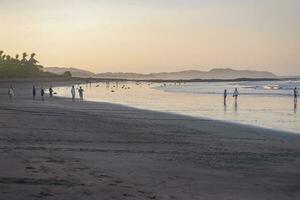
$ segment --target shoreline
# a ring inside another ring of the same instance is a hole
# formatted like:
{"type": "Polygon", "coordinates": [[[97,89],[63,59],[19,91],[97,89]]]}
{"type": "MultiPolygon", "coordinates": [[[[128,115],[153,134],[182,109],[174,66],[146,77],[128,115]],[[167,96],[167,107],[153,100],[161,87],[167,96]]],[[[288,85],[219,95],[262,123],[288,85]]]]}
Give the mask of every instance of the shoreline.
{"type": "MultiPolygon", "coordinates": [[[[134,109],[138,109],[142,110],[168,114],[180,115],[184,116],[198,119],[203,120],[209,120],[217,122],[226,123],[233,125],[239,125],[251,127],[268,131],[283,132],[294,134],[299,134],[299,132],[295,130],[287,129],[281,129],[273,127],[268,127],[266,126],[240,122],[215,118],[206,117],[204,116],[200,116],[198,117],[186,114],[181,113],[161,111],[144,108],[135,107],[130,105],[119,103],[107,102],[103,101],[103,102],[97,100],[93,101],[83,100],[87,102],[104,103],[108,103],[108,104],[124,106],[134,109]]],[[[24,92],[28,93],[29,95],[31,92],[31,88],[30,88],[32,84],[38,84],[42,85],[46,87],[52,86],[53,88],[62,87],[66,87],[79,84],[88,84],[87,80],[90,80],[90,78],[72,78],[67,80],[64,78],[60,78],[52,79],[52,78],[48,80],[43,79],[31,80],[21,81],[17,81],[13,78],[13,83],[26,90],[22,91],[21,96],[24,96],[24,92]],[[27,90],[30,89],[30,91],[27,90]],[[59,80],[58,82],[56,81],[59,80]],[[25,83],[25,88],[24,86],[25,83]]],[[[3,88],[4,90],[8,84],[4,84],[5,81],[0,81],[0,96],[1,94],[1,88],[2,90],[2,96],[7,91],[3,92],[3,88]]],[[[55,96],[55,98],[63,98],[68,99],[67,97],[61,96],[55,96]]],[[[127,80],[125,81],[135,82],[135,80],[127,80]]],[[[168,92],[168,91],[161,90],[161,91],[168,92]]],[[[101,80],[105,82],[105,79],[101,80]]],[[[186,93],[189,94],[191,93],[186,93]]],[[[78,98],[77,101],[79,100],[78,98]]]]}
{"type": "MultiPolygon", "coordinates": [[[[200,116],[196,116],[189,113],[186,113],[178,111],[166,111],[157,109],[157,110],[150,107],[148,106],[147,108],[147,104],[141,104],[140,102],[138,106],[134,105],[131,104],[125,101],[121,102],[114,102],[104,98],[106,100],[102,101],[100,100],[101,98],[99,97],[100,99],[88,99],[88,101],[97,102],[102,103],[103,102],[115,104],[118,104],[131,107],[132,108],[137,108],[146,110],[151,111],[163,112],[170,113],[192,117],[218,121],[219,122],[224,122],[229,123],[235,125],[235,124],[239,124],[251,126],[259,128],[277,131],[289,132],[295,134],[300,134],[299,130],[293,127],[286,127],[282,128],[274,126],[275,124],[261,123],[262,124],[256,123],[250,120],[248,121],[244,119],[244,121],[236,121],[232,119],[227,119],[223,118],[223,120],[220,116],[216,115],[214,116],[210,115],[206,116],[204,115],[200,116]]],[[[167,90],[162,89],[158,86],[154,86],[156,87],[151,88],[151,90],[157,90],[165,93],[182,94],[195,95],[195,93],[166,91],[167,90]]],[[[286,96],[281,96],[278,98],[286,98],[286,96]]],[[[244,94],[243,96],[252,96],[250,95],[244,94]]],[[[221,99],[221,95],[222,94],[218,95],[221,99]]],[[[60,97],[64,97],[63,95],[60,97]]],[[[261,97],[264,98],[266,97],[261,97]]]]}
{"type": "MultiPolygon", "coordinates": [[[[223,119],[212,118],[203,116],[196,117],[191,115],[173,112],[161,111],[155,110],[139,107],[137,107],[125,104],[120,103],[116,103],[105,101],[100,101],[94,100],[96,101],[90,100],[84,100],[85,102],[102,103],[109,104],[113,106],[115,105],[118,106],[122,106],[127,107],[131,109],[135,109],[144,111],[149,112],[155,112],[165,114],[175,115],[184,117],[189,118],[194,118],[196,122],[198,120],[202,120],[213,121],[217,123],[227,123],[228,125],[232,125],[245,126],[245,128],[256,128],[261,130],[262,131],[266,130],[267,131],[271,131],[283,133],[284,132],[288,134],[297,134],[299,135],[300,133],[295,130],[285,129],[281,129],[273,127],[269,127],[261,125],[262,126],[253,124],[227,120],[223,119]]],[[[62,96],[56,96],[56,98],[62,98],[67,100],[69,98],[62,96]]],[[[79,101],[78,97],[76,100],[79,101]]]]}

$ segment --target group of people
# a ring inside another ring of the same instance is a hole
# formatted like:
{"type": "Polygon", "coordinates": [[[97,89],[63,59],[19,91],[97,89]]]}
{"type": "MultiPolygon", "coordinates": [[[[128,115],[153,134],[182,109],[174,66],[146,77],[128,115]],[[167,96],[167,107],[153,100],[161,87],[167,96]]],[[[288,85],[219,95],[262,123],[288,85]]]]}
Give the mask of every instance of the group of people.
{"type": "MultiPolygon", "coordinates": [[[[8,90],[8,97],[11,102],[15,94],[15,91],[12,85],[11,84],[8,90]]],[[[75,101],[76,94],[76,90],[74,84],[71,88],[71,91],[72,101],[75,101]]],[[[32,96],[33,100],[35,100],[37,95],[37,89],[34,84],[32,88],[32,96]]],[[[42,87],[41,86],[40,91],[41,100],[44,101],[45,91],[46,90],[42,87]]],[[[83,99],[83,95],[84,89],[83,91],[82,87],[79,87],[78,92],[81,102],[83,99]]],[[[54,93],[52,86],[50,86],[48,90],[49,92],[49,97],[52,98],[54,93]]]]}
{"type": "MultiPolygon", "coordinates": [[[[239,92],[237,88],[236,87],[233,93],[233,98],[235,99],[235,103],[237,103],[238,95],[239,97],[239,92]]],[[[226,88],[224,91],[224,105],[226,105],[228,93],[226,88]]]]}
{"type": "MultiPolygon", "coordinates": [[[[76,94],[76,90],[74,84],[71,88],[71,94],[73,103],[75,100],[76,94]]],[[[83,95],[84,89],[83,91],[82,87],[79,87],[78,91],[81,102],[83,99],[83,95]]]]}
{"type": "MultiPolygon", "coordinates": [[[[293,91],[294,95],[294,101],[295,105],[297,103],[297,99],[299,95],[298,89],[296,86],[293,91]]],[[[239,92],[237,88],[236,87],[233,93],[233,98],[235,99],[235,103],[237,103],[238,95],[239,97],[239,92]]],[[[224,105],[226,105],[226,104],[228,93],[226,88],[224,91],[224,105]]]]}
{"type": "MultiPolygon", "coordinates": [[[[15,93],[13,88],[11,84],[8,90],[8,92],[9,100],[11,101],[15,93]]],[[[72,101],[75,101],[76,94],[76,90],[74,84],[71,88],[71,91],[72,101]]],[[[235,103],[237,103],[238,96],[241,95],[236,87],[233,93],[233,98],[235,99],[235,103]]],[[[295,87],[293,91],[294,95],[294,103],[296,104],[299,93],[297,87],[295,87]]],[[[83,99],[83,93],[84,91],[80,85],[78,92],[81,102],[83,99]]],[[[44,101],[45,90],[42,86],[40,90],[41,100],[44,101]]],[[[226,88],[224,91],[224,105],[226,105],[228,93],[226,88]]],[[[33,100],[37,99],[36,98],[36,88],[34,85],[32,89],[33,100]]],[[[49,88],[49,96],[50,98],[53,97],[54,91],[51,85],[49,88]]]]}
{"type": "MultiPolygon", "coordinates": [[[[41,100],[44,101],[45,90],[42,86],[40,90],[41,100]]],[[[33,86],[32,91],[33,100],[37,99],[36,98],[36,94],[37,94],[36,90],[37,90],[35,86],[33,86]]],[[[51,85],[49,88],[49,97],[52,98],[53,96],[54,91],[51,85]]]]}

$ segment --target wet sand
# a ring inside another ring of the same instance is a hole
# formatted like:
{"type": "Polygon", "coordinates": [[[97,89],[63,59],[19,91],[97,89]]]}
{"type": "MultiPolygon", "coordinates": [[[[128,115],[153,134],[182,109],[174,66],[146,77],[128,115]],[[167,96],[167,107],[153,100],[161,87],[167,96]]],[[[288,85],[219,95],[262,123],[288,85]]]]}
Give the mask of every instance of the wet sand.
{"type": "Polygon", "coordinates": [[[105,103],[81,102],[73,102],[69,99],[59,98],[31,101],[30,90],[18,90],[18,94],[13,101],[9,102],[4,88],[0,90],[0,199],[73,199],[164,199],[243,200],[263,200],[267,199],[278,200],[300,199],[300,135],[235,124],[143,110],[105,103]]]}

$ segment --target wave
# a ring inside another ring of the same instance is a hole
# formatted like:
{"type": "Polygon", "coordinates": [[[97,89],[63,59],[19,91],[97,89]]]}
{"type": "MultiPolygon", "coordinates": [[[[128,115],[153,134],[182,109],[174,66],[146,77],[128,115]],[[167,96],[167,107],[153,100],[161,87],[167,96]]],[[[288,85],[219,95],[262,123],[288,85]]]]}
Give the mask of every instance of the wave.
{"type": "Polygon", "coordinates": [[[295,87],[300,88],[300,81],[246,81],[242,82],[218,83],[191,83],[184,85],[170,85],[153,87],[156,89],[162,90],[166,92],[181,93],[192,93],[196,94],[215,95],[223,95],[225,89],[227,89],[228,95],[232,95],[234,88],[238,88],[241,95],[252,96],[277,96],[286,97],[293,96],[293,90],[295,87]]]}

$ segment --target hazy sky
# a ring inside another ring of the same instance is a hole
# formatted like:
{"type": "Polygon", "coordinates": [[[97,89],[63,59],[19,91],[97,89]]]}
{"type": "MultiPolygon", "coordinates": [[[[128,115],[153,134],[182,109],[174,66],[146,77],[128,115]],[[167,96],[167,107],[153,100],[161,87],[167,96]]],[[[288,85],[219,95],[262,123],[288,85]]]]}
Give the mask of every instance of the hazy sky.
{"type": "Polygon", "coordinates": [[[78,67],[96,72],[114,71],[141,72],[174,71],[189,69],[207,70],[216,67],[229,67],[237,69],[266,70],[272,71],[278,74],[300,74],[300,0],[294,0],[105,0],[0,0],[0,48],[11,54],[26,52],[36,52],[41,63],[45,66],[55,66],[78,67]]]}

